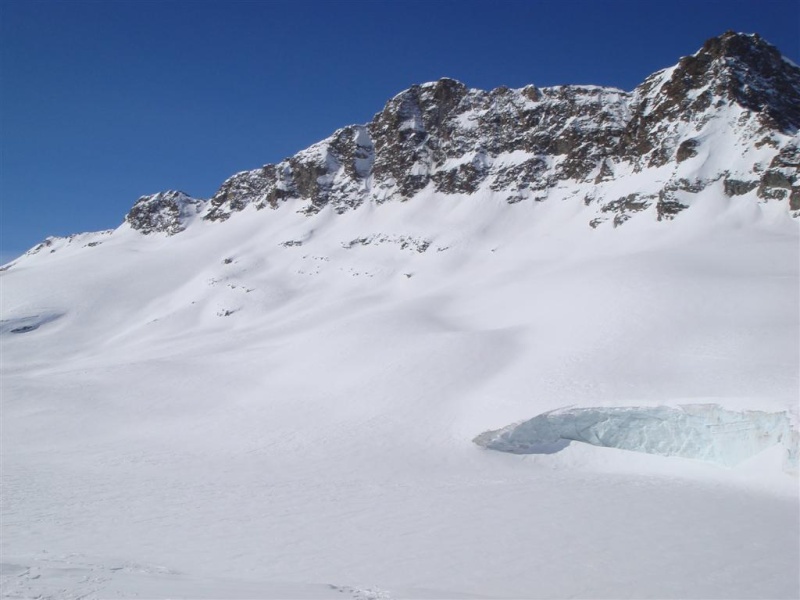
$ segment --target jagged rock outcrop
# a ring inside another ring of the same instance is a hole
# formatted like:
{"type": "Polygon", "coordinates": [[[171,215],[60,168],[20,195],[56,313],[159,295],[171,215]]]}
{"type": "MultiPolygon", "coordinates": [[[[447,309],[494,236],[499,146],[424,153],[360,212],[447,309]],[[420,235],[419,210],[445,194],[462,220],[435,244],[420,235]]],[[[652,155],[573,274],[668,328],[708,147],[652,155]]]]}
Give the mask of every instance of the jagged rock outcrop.
{"type": "MultiPolygon", "coordinates": [[[[222,221],[248,206],[276,208],[288,200],[298,200],[300,210],[311,215],[327,206],[340,213],[367,202],[404,201],[424,190],[440,194],[494,193],[510,203],[545,200],[557,189],[576,185],[576,195],[595,211],[592,227],[608,221],[617,227],[637,213],[648,212],[660,220],[671,218],[690,205],[690,196],[714,184],[731,198],[752,194],[763,201],[787,200],[791,210],[800,210],[800,187],[797,133],[800,123],[800,69],[757,35],[728,32],[706,42],[698,52],[649,77],[632,92],[594,86],[500,88],[490,91],[471,89],[451,78],[414,86],[392,98],[369,124],[345,127],[319,143],[283,161],[231,176],[211,199],[202,218],[222,221]],[[642,190],[622,194],[612,186],[617,180],[653,169],[642,190]],[[732,147],[742,148],[728,157],[732,147]]],[[[139,231],[180,232],[186,212],[197,211],[197,201],[181,200],[170,193],[139,199],[127,220],[139,231]]]]}
{"type": "Polygon", "coordinates": [[[226,220],[232,212],[238,212],[251,203],[259,209],[267,207],[276,208],[281,201],[292,198],[299,198],[311,201],[304,210],[309,213],[316,212],[329,203],[340,212],[357,206],[366,199],[368,193],[367,178],[371,176],[374,157],[373,145],[366,126],[350,126],[339,130],[331,137],[275,165],[266,165],[258,169],[238,173],[226,180],[210,202],[210,209],[205,218],[211,220],[226,220]]]}
{"type": "Polygon", "coordinates": [[[757,191],[759,197],[767,199],[784,199],[788,197],[791,211],[800,211],[800,144],[795,143],[784,146],[774,157],[769,165],[769,169],[762,174],[757,191]]]}
{"type": "Polygon", "coordinates": [[[131,228],[145,234],[161,232],[173,235],[185,229],[187,222],[201,211],[205,204],[203,200],[194,199],[180,191],[168,191],[141,197],[130,210],[125,219],[131,228]]]}

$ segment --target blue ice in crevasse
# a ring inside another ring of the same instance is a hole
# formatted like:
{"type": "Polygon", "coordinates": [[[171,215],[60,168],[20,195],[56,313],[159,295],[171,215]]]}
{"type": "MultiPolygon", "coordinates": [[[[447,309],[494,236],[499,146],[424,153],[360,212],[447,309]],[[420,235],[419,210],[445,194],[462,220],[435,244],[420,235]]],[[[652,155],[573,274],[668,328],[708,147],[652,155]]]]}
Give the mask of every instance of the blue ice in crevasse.
{"type": "Polygon", "coordinates": [[[786,470],[797,470],[800,439],[797,429],[793,428],[787,412],[774,413],[759,411],[731,411],[714,404],[699,404],[676,407],[596,407],[559,409],[541,414],[529,420],[494,431],[488,431],[476,437],[474,443],[495,450],[520,454],[548,454],[557,452],[574,441],[595,445],[660,455],[695,459],[730,467],[734,466],[770,447],[780,444],[786,448],[785,466],[786,470]]]}
{"type": "Polygon", "coordinates": [[[49,311],[33,315],[0,320],[0,335],[9,334],[7,333],[16,334],[26,333],[37,330],[41,326],[47,324],[62,317],[62,313],[49,311]]]}

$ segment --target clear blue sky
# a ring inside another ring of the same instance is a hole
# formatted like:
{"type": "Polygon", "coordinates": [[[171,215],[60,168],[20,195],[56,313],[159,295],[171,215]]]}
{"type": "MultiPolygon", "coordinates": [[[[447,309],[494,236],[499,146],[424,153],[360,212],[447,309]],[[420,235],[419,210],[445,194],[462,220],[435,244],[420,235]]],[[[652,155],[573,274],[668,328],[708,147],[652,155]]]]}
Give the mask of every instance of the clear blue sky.
{"type": "Polygon", "coordinates": [[[705,40],[729,29],[759,33],[800,64],[800,4],[799,0],[537,1],[452,2],[447,0],[286,2],[76,1],[0,0],[0,253],[3,259],[25,250],[47,236],[116,227],[139,195],[177,188],[198,197],[209,197],[228,175],[287,157],[346,124],[367,122],[391,96],[413,84],[450,76],[478,88],[587,83],[632,89],[648,75],[697,50],[705,40]]]}

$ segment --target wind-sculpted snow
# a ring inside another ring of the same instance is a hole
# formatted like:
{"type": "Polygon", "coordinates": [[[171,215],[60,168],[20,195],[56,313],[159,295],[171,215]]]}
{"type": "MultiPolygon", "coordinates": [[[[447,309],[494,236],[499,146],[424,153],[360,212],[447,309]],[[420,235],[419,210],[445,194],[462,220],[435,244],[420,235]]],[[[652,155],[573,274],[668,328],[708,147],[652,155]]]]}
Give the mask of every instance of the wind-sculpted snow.
{"type": "Polygon", "coordinates": [[[787,470],[796,470],[798,466],[798,431],[792,427],[787,412],[771,413],[759,411],[738,412],[727,410],[717,405],[688,405],[677,408],[663,406],[655,407],[607,407],[560,409],[541,414],[527,421],[495,431],[488,431],[475,438],[475,443],[490,449],[519,454],[551,454],[563,449],[573,441],[583,442],[593,445],[661,455],[695,459],[732,467],[770,447],[781,443],[786,449],[785,466],[787,470]]]}

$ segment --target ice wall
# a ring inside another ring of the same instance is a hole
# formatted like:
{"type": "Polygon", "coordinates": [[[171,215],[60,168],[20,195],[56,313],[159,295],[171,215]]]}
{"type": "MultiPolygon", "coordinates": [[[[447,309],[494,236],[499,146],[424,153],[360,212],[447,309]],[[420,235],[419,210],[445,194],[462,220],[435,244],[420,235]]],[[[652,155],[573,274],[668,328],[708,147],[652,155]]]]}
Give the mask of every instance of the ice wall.
{"type": "Polygon", "coordinates": [[[797,470],[800,439],[797,429],[793,428],[788,414],[757,411],[732,411],[710,404],[675,407],[606,407],[561,409],[541,414],[527,421],[498,430],[485,432],[474,439],[475,443],[490,449],[521,454],[547,454],[559,451],[573,441],[665,456],[674,456],[701,460],[726,466],[734,466],[770,447],[779,444],[786,448],[785,469],[797,470]]]}

